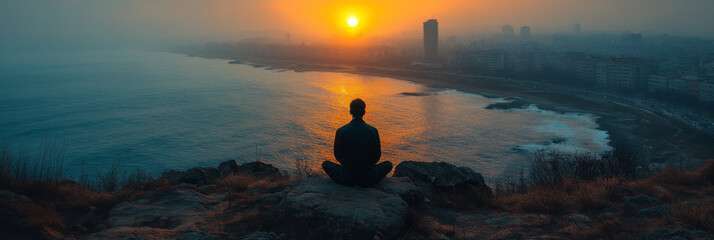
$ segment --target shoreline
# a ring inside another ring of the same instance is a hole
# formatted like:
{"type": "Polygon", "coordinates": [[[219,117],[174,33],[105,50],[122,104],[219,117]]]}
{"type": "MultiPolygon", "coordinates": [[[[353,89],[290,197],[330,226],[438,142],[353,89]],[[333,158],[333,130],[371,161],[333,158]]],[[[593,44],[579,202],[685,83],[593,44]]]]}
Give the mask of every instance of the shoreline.
{"type": "MultiPolygon", "coordinates": [[[[288,60],[245,58],[235,58],[229,59],[217,57],[228,60],[230,64],[241,64],[269,70],[304,72],[309,71],[344,73],[391,78],[419,84],[436,89],[453,89],[490,98],[518,98],[527,105],[536,105],[539,109],[563,113],[582,113],[596,116],[597,129],[607,131],[610,147],[624,147],[636,154],[642,154],[646,160],[645,167],[652,163],[685,167],[692,169],[702,165],[714,155],[714,150],[707,146],[706,142],[714,142],[714,137],[686,123],[653,109],[643,109],[632,104],[623,103],[628,99],[619,99],[614,94],[608,98],[608,93],[603,93],[540,82],[497,77],[480,76],[446,72],[442,70],[412,69],[397,67],[383,67],[359,65],[308,63],[298,63],[288,60]],[[604,98],[597,98],[599,93],[604,98]]],[[[203,58],[213,58],[205,56],[195,56],[203,58]]]]}

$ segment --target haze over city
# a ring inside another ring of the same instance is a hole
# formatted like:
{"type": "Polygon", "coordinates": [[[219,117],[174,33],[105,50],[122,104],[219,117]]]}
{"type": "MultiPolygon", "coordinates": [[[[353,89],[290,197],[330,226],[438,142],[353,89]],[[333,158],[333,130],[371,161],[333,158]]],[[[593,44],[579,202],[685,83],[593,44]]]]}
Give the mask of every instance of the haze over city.
{"type": "Polygon", "coordinates": [[[244,0],[168,1],[164,0],[150,1],[127,0],[123,1],[94,0],[52,1],[27,1],[10,0],[0,3],[0,25],[3,29],[2,48],[6,50],[68,48],[147,46],[155,47],[168,44],[213,41],[232,41],[269,32],[291,32],[295,38],[315,42],[327,40],[336,35],[347,34],[342,21],[345,14],[352,13],[360,15],[362,37],[402,37],[411,35],[418,36],[421,22],[433,17],[441,21],[442,36],[499,32],[502,25],[531,26],[535,34],[548,34],[569,31],[573,23],[580,23],[585,33],[607,32],[616,33],[628,31],[646,34],[664,34],[706,37],[714,37],[714,31],[709,24],[714,21],[711,11],[714,7],[714,2],[705,0],[671,1],[667,0],[595,1],[546,0],[542,1],[519,0],[439,1],[322,1],[318,0],[258,1],[244,0]]]}

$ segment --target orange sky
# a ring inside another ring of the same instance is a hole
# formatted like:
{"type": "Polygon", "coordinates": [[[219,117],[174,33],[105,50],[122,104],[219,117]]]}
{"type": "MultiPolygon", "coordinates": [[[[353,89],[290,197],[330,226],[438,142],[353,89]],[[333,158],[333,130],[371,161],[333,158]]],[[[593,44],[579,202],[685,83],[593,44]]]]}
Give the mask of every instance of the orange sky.
{"type": "Polygon", "coordinates": [[[517,28],[529,24],[533,34],[568,32],[576,21],[581,24],[584,32],[607,32],[616,33],[628,31],[650,34],[663,34],[714,37],[714,29],[709,24],[714,21],[714,1],[710,0],[576,0],[378,0],[348,1],[313,0],[83,0],[59,1],[29,0],[2,0],[0,4],[0,25],[4,33],[0,41],[5,46],[36,44],[52,39],[52,43],[70,45],[107,45],[147,43],[161,44],[192,43],[215,41],[237,41],[256,32],[290,33],[295,40],[320,41],[342,39],[363,39],[375,37],[404,37],[419,38],[423,21],[433,17],[439,20],[440,36],[466,35],[472,32],[499,32],[502,25],[509,24],[517,28]],[[360,23],[356,29],[347,29],[345,16],[351,12],[359,17],[360,23]]]}
{"type": "Polygon", "coordinates": [[[154,1],[133,1],[136,10],[124,12],[122,17],[142,22],[136,24],[162,26],[161,32],[172,29],[186,33],[203,32],[210,34],[236,32],[251,30],[272,30],[289,32],[295,36],[305,36],[311,39],[325,39],[348,36],[398,36],[407,31],[420,31],[422,22],[433,17],[439,19],[442,36],[449,34],[465,34],[469,31],[483,31],[498,32],[503,24],[509,24],[515,27],[530,25],[534,34],[569,31],[573,23],[582,23],[584,31],[629,31],[679,34],[676,32],[714,34],[707,22],[714,19],[707,9],[714,6],[714,0],[690,0],[687,4],[669,0],[583,0],[579,1],[565,0],[377,0],[349,1],[311,0],[215,0],[200,1],[180,0],[158,0],[154,1]],[[348,29],[344,17],[351,12],[359,17],[360,25],[355,29],[348,29]]]}
{"type": "Polygon", "coordinates": [[[375,0],[361,1],[336,1],[318,0],[296,1],[277,1],[269,2],[269,8],[275,11],[281,23],[284,23],[287,29],[297,29],[304,30],[303,34],[314,36],[351,35],[363,34],[376,36],[385,35],[392,35],[408,29],[418,29],[421,23],[430,17],[443,15],[463,5],[465,1],[444,0],[440,1],[428,0],[399,0],[379,1],[375,0]],[[345,17],[349,14],[353,14],[359,18],[360,23],[355,30],[346,26],[345,17]]]}

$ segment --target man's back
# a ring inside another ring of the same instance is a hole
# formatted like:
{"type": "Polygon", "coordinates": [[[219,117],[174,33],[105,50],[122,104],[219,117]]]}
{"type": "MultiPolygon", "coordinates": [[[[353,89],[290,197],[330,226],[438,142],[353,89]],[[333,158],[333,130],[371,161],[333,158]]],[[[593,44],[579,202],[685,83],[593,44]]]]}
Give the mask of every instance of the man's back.
{"type": "Polygon", "coordinates": [[[377,129],[365,123],[362,119],[357,118],[337,130],[335,139],[334,150],[334,154],[337,161],[341,163],[344,167],[357,170],[365,169],[372,166],[378,162],[381,155],[381,149],[379,135],[377,129]]]}
{"type": "Polygon", "coordinates": [[[329,161],[323,161],[322,166],[326,173],[335,181],[340,184],[349,185],[371,186],[375,184],[392,170],[392,163],[387,161],[377,164],[381,156],[381,145],[377,129],[367,124],[362,118],[365,113],[366,104],[360,98],[353,100],[350,104],[350,113],[353,117],[353,120],[336,131],[334,147],[334,154],[336,159],[340,164],[333,163],[329,161]]]}

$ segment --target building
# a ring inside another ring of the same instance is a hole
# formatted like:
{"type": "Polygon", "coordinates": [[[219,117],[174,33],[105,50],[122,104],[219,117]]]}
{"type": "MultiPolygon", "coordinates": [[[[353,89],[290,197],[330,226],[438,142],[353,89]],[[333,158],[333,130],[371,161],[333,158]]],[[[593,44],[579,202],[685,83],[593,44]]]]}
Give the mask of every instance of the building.
{"type": "Polygon", "coordinates": [[[662,75],[650,75],[648,79],[648,91],[651,92],[664,92],[669,90],[669,86],[670,78],[666,76],[662,75]]]}
{"type": "Polygon", "coordinates": [[[703,102],[714,103],[714,79],[709,79],[711,80],[704,80],[699,82],[698,87],[698,96],[699,100],[703,102]]]}
{"type": "Polygon", "coordinates": [[[605,68],[606,65],[603,62],[599,57],[591,56],[584,56],[573,59],[575,60],[575,71],[576,77],[578,81],[585,82],[595,83],[598,77],[603,78],[599,75],[606,75],[605,68]]]}
{"type": "Polygon", "coordinates": [[[436,19],[430,19],[423,23],[424,45],[425,60],[428,62],[438,62],[438,23],[436,19]]]}
{"type": "Polygon", "coordinates": [[[595,81],[596,85],[605,86],[607,86],[608,80],[607,72],[608,68],[608,63],[604,61],[599,61],[595,63],[595,81]]]}
{"type": "Polygon", "coordinates": [[[514,28],[509,25],[504,25],[502,28],[502,35],[506,37],[510,37],[514,35],[514,28]]]}
{"type": "Polygon", "coordinates": [[[531,30],[530,26],[523,26],[522,28],[521,26],[520,35],[523,37],[529,37],[531,34],[531,30]]]}
{"type": "Polygon", "coordinates": [[[606,86],[613,89],[646,89],[647,75],[646,73],[647,69],[643,60],[637,58],[625,57],[611,57],[607,63],[606,71],[607,81],[606,86]]]}
{"type": "Polygon", "coordinates": [[[576,34],[576,35],[581,33],[581,25],[577,23],[573,25],[573,33],[576,34]]]}
{"type": "Polygon", "coordinates": [[[466,68],[477,71],[500,71],[506,69],[506,52],[501,50],[457,50],[459,51],[454,51],[449,54],[449,66],[456,67],[466,68]]]}
{"type": "Polygon", "coordinates": [[[676,77],[669,80],[668,90],[672,92],[683,94],[687,94],[689,92],[690,84],[690,80],[685,78],[680,77],[676,77]]]}

